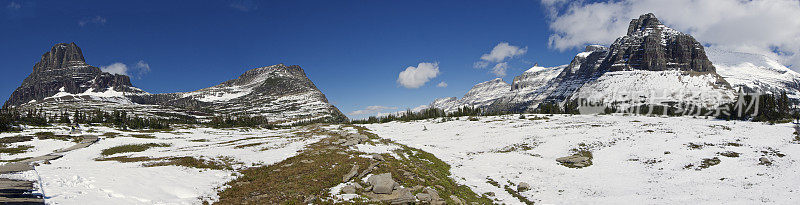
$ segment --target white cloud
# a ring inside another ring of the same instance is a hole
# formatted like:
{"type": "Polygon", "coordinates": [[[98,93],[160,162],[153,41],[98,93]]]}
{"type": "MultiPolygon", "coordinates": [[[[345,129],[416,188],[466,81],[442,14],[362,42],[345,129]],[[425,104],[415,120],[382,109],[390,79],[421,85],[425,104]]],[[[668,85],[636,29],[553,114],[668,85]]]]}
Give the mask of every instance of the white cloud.
{"type": "Polygon", "coordinates": [[[395,110],[399,109],[397,107],[377,106],[369,106],[364,109],[354,111],[349,113],[349,115],[369,115],[381,113],[382,111],[389,110],[395,110]]]}
{"type": "Polygon", "coordinates": [[[21,5],[18,3],[14,2],[10,2],[7,6],[8,9],[17,10],[21,8],[21,5]]]}
{"type": "Polygon", "coordinates": [[[449,85],[445,82],[439,82],[441,83],[437,84],[437,87],[444,88],[445,88],[449,85]]]}
{"type": "Polygon", "coordinates": [[[438,76],[439,72],[438,62],[431,63],[423,62],[419,63],[417,67],[410,66],[400,73],[397,82],[404,87],[409,88],[418,88],[437,76],[438,76]]]}
{"type": "Polygon", "coordinates": [[[494,47],[490,53],[481,56],[481,60],[485,61],[494,62],[501,62],[508,58],[512,58],[517,56],[524,55],[527,51],[527,47],[521,48],[517,46],[513,46],[506,42],[501,42],[494,47]]]}
{"type": "Polygon", "coordinates": [[[107,66],[103,66],[101,67],[101,71],[113,74],[127,75],[128,70],[128,66],[126,64],[117,62],[107,66]]]}
{"type": "Polygon", "coordinates": [[[118,62],[105,66],[101,66],[101,71],[106,72],[113,74],[125,75],[130,76],[135,73],[140,78],[144,75],[150,72],[150,65],[144,61],[140,60],[134,66],[130,67],[124,63],[118,62]]]}
{"type": "Polygon", "coordinates": [[[79,26],[83,27],[89,24],[104,25],[107,21],[107,19],[103,17],[99,16],[94,16],[96,17],[86,18],[85,18],[81,20],[78,22],[79,26]]]}
{"type": "Polygon", "coordinates": [[[139,77],[140,77],[145,74],[150,72],[150,65],[142,60],[141,60],[139,61],[138,61],[135,67],[139,70],[138,73],[139,77]]]}
{"type": "MultiPolygon", "coordinates": [[[[584,1],[576,1],[569,3],[559,0],[541,0],[542,4],[550,15],[549,27],[553,33],[549,40],[549,47],[562,51],[575,48],[580,48],[587,44],[599,44],[608,45],[618,37],[625,34],[630,20],[646,13],[654,13],[666,25],[678,30],[692,35],[701,43],[724,49],[763,54],[779,59],[783,63],[789,65],[800,65],[800,0],[751,0],[747,1],[721,0],[673,0],[669,1],[657,0],[626,0],[588,3],[584,1]]],[[[793,66],[793,69],[798,70],[800,66],[793,66]]]]}
{"type": "Polygon", "coordinates": [[[506,75],[506,71],[508,67],[508,63],[504,62],[496,64],[492,69],[491,72],[497,76],[498,77],[503,77],[506,75]]]}
{"type": "Polygon", "coordinates": [[[477,61],[479,62],[475,62],[473,66],[475,68],[484,68],[488,67],[489,63],[490,62],[482,61],[477,61]]]}

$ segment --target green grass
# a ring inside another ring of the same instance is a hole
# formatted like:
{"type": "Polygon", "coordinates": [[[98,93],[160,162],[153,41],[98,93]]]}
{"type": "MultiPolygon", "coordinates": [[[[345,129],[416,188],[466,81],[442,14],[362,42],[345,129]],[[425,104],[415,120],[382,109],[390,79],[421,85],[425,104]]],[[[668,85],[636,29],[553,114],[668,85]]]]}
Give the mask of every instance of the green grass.
{"type": "Polygon", "coordinates": [[[27,145],[21,145],[14,147],[8,147],[8,145],[4,144],[0,144],[0,153],[3,153],[11,155],[23,153],[32,148],[33,148],[33,146],[27,145]]]}
{"type": "Polygon", "coordinates": [[[34,135],[38,137],[45,136],[52,136],[56,135],[52,132],[38,132],[34,134],[34,135]]]}
{"type": "Polygon", "coordinates": [[[145,134],[131,134],[130,137],[146,139],[154,139],[155,137],[156,136],[145,134]]]}
{"type": "Polygon", "coordinates": [[[135,144],[123,145],[109,148],[102,150],[101,154],[106,156],[115,154],[120,153],[141,152],[153,147],[167,147],[171,146],[171,144],[161,143],[148,143],[146,144],[135,144]]]}
{"type": "Polygon", "coordinates": [[[12,143],[23,142],[32,140],[33,137],[31,136],[24,136],[18,135],[20,136],[16,136],[6,137],[0,138],[0,143],[12,143]]]}

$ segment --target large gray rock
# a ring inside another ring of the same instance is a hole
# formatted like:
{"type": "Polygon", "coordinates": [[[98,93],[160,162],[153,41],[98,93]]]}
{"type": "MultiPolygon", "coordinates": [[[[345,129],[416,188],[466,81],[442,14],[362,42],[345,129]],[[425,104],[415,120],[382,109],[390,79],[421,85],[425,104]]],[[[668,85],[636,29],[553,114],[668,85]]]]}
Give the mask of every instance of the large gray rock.
{"type": "Polygon", "coordinates": [[[591,165],[591,158],[576,154],[571,156],[558,158],[555,160],[563,165],[570,167],[574,167],[579,168],[586,167],[591,165]]]}
{"type": "Polygon", "coordinates": [[[368,182],[372,187],[373,185],[372,191],[373,193],[378,194],[391,194],[392,192],[398,184],[392,179],[391,173],[385,173],[383,174],[373,175],[368,178],[368,182]]]}

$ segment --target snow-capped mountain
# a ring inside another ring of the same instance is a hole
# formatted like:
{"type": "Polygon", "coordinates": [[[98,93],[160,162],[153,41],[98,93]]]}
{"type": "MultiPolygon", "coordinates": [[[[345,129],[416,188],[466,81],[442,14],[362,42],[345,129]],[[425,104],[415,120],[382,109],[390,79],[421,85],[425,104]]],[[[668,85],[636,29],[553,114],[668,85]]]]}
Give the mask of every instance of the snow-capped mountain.
{"type": "Polygon", "coordinates": [[[458,99],[454,97],[448,98],[443,98],[435,100],[430,106],[442,109],[448,112],[453,112],[464,106],[477,107],[485,107],[490,105],[497,100],[497,99],[506,95],[510,92],[511,86],[500,78],[496,78],[496,79],[477,84],[462,97],[463,98],[458,99]]]}
{"type": "Polygon", "coordinates": [[[312,81],[308,79],[303,69],[296,65],[289,66],[278,64],[249,70],[236,79],[230,80],[215,86],[190,92],[138,96],[134,101],[146,104],[157,104],[190,109],[212,110],[217,114],[240,115],[252,116],[256,115],[265,116],[274,122],[327,119],[341,121],[347,118],[334,106],[329,104],[324,94],[318,90],[312,81]]]}
{"type": "Polygon", "coordinates": [[[41,60],[35,64],[32,72],[12,94],[3,107],[19,106],[28,103],[34,103],[44,101],[55,101],[75,99],[92,99],[100,101],[124,101],[122,93],[142,94],[146,92],[132,86],[128,76],[102,72],[99,68],[91,66],[86,63],[81,50],[76,44],[59,43],[52,47],[51,50],[42,55],[41,60]]]}
{"type": "Polygon", "coordinates": [[[723,77],[735,89],[741,88],[748,92],[754,92],[758,91],[762,92],[779,93],[784,90],[789,97],[796,100],[800,99],[800,74],[792,70],[781,64],[776,60],[764,55],[729,51],[712,47],[705,50],[708,54],[709,58],[717,69],[717,73],[723,77]]]}
{"type": "MultiPolygon", "coordinates": [[[[652,14],[645,14],[636,19],[631,20],[627,34],[619,38],[609,47],[595,45],[587,46],[584,52],[578,53],[568,65],[547,68],[535,66],[514,79],[509,92],[497,92],[502,94],[493,98],[497,99],[492,104],[482,103],[479,107],[491,111],[505,111],[518,112],[531,111],[543,102],[565,103],[570,100],[582,100],[621,107],[626,107],[644,104],[671,105],[677,103],[683,103],[711,107],[730,102],[735,96],[735,87],[745,84],[748,88],[769,91],[786,90],[793,95],[798,95],[798,74],[762,56],[743,57],[715,50],[710,53],[715,57],[709,60],[703,46],[691,36],[665,26],[652,14]],[[712,64],[712,60],[720,61],[712,64]]],[[[462,99],[449,99],[450,104],[466,101],[462,99]]],[[[430,106],[442,108],[446,108],[435,102],[430,106]]],[[[470,104],[455,104],[448,107],[458,107],[470,104]]]]}
{"type": "Polygon", "coordinates": [[[159,117],[182,115],[197,116],[201,117],[221,114],[230,115],[266,116],[271,122],[282,123],[313,120],[334,121],[343,121],[347,118],[334,106],[329,103],[324,95],[306,75],[302,68],[296,65],[288,66],[281,64],[253,69],[246,72],[238,78],[224,82],[219,85],[191,92],[177,93],[150,94],[140,89],[133,87],[128,76],[103,72],[98,68],[86,64],[81,51],[77,45],[60,43],[42,56],[42,60],[34,66],[33,72],[23,82],[6,102],[3,107],[35,108],[54,113],[65,111],[84,110],[125,110],[136,115],[159,117]]]}

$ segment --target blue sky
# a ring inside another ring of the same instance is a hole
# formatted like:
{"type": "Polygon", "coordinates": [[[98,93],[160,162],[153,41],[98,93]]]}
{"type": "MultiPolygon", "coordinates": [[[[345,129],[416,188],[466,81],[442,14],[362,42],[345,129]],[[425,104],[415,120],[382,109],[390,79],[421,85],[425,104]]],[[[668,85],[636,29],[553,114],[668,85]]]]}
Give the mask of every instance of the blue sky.
{"type": "MultiPolygon", "coordinates": [[[[0,96],[5,100],[30,72],[34,64],[54,43],[75,42],[82,48],[88,64],[100,67],[121,63],[127,65],[134,85],[152,93],[191,91],[215,85],[238,76],[249,69],[281,63],[301,66],[332,103],[346,113],[377,106],[402,110],[429,103],[435,98],[455,96],[460,97],[475,84],[496,78],[490,67],[502,62],[508,65],[504,79],[507,83],[535,63],[545,66],[566,65],[584,44],[591,43],[611,43],[615,37],[621,35],[629,19],[649,11],[649,7],[636,7],[622,16],[613,16],[611,25],[625,25],[595,29],[593,34],[574,28],[589,28],[606,25],[602,11],[618,15],[613,9],[599,10],[593,7],[599,3],[565,4],[563,0],[453,1],[217,1],[38,1],[0,0],[0,40],[0,66],[4,75],[0,84],[0,96]],[[417,88],[408,88],[398,83],[398,75],[410,66],[417,67],[421,63],[438,63],[439,73],[417,88]],[[501,42],[520,50],[513,57],[492,62],[486,69],[475,68],[474,64],[501,42]],[[574,18],[581,18],[580,12],[589,12],[583,24],[572,26],[574,18]],[[556,34],[564,39],[578,39],[570,42],[550,42],[549,38],[556,34]],[[149,66],[148,73],[136,68],[139,61],[149,66]],[[561,14],[568,6],[575,12],[561,14]],[[603,38],[581,39],[582,35],[603,38]],[[443,81],[448,87],[436,87],[443,81]]],[[[674,16],[668,13],[666,23],[674,22],[690,31],[705,31],[680,23],[701,21],[680,21],[679,17],[690,18],[678,11],[674,16]]],[[[604,2],[605,7],[636,5],[604,2]]],[[[714,38],[704,36],[700,35],[700,40],[714,38]]]]}
{"type": "Polygon", "coordinates": [[[30,72],[35,62],[54,44],[60,42],[75,42],[82,48],[87,62],[98,67],[119,63],[127,64],[134,85],[152,93],[190,91],[211,86],[236,77],[249,69],[281,63],[300,65],[333,104],[347,114],[371,106],[394,107],[401,110],[427,104],[435,98],[462,95],[474,84],[496,78],[488,69],[475,69],[473,64],[500,42],[527,49],[526,53],[508,61],[509,65],[505,79],[508,81],[537,62],[543,65],[567,64],[574,52],[559,52],[547,48],[548,31],[544,11],[536,1],[252,1],[210,1],[206,2],[152,1],[4,1],[0,37],[2,44],[0,66],[5,74],[0,85],[0,96],[5,100],[30,72]],[[400,85],[397,80],[399,72],[423,62],[438,62],[440,73],[420,88],[410,89],[400,85]],[[150,71],[145,73],[133,70],[139,60],[149,65],[150,71]],[[436,87],[441,82],[446,82],[447,87],[436,87]]]}

